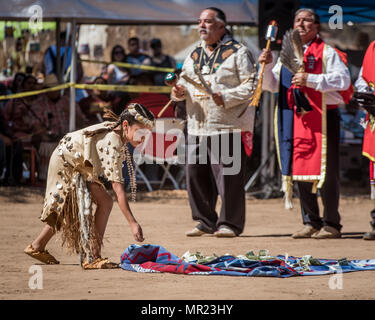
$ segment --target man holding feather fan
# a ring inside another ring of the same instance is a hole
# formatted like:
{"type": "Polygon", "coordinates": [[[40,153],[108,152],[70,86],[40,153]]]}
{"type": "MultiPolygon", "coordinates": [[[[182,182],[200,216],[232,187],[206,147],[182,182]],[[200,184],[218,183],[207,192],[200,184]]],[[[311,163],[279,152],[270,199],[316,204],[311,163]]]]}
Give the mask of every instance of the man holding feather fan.
{"type": "Polygon", "coordinates": [[[297,181],[300,199],[304,228],[291,236],[295,238],[341,238],[341,232],[340,215],[338,211],[339,199],[339,139],[340,119],[337,107],[347,100],[347,90],[351,87],[349,71],[338,51],[324,43],[318,34],[320,26],[319,16],[312,9],[302,8],[295,13],[293,29],[285,34],[283,41],[280,57],[274,66],[270,50],[264,50],[257,61],[266,63],[263,82],[263,90],[274,92],[279,92],[278,101],[275,117],[275,133],[279,162],[283,178],[283,190],[285,194],[287,209],[292,207],[291,199],[293,190],[293,181],[297,181]],[[319,215],[319,208],[316,195],[318,188],[322,198],[324,209],[323,219],[319,215]]]}

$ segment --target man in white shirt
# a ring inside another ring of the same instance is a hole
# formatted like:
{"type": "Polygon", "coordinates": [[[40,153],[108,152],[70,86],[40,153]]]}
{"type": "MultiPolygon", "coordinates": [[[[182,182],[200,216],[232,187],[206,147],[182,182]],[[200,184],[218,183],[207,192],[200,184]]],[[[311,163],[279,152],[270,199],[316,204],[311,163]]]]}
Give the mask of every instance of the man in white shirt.
{"type": "Polygon", "coordinates": [[[282,174],[291,177],[292,181],[297,181],[300,199],[304,228],[291,236],[295,238],[341,238],[341,232],[340,216],[338,211],[339,199],[339,139],[340,119],[337,107],[344,101],[339,91],[346,90],[350,85],[350,78],[349,71],[334,48],[327,45],[322,41],[318,34],[320,26],[319,16],[311,9],[300,9],[295,13],[293,29],[298,30],[304,47],[305,72],[298,72],[294,75],[281,65],[280,58],[274,66],[271,51],[264,50],[257,61],[266,63],[263,85],[263,90],[279,93],[278,116],[278,126],[282,129],[276,128],[277,143],[279,147],[279,152],[282,174]],[[312,108],[310,112],[304,115],[298,112],[298,98],[295,93],[296,89],[304,94],[312,108]],[[316,192],[319,187],[324,207],[323,220],[319,215],[319,209],[316,192]],[[281,126],[286,117],[289,117],[291,126],[282,128],[281,126]]]}
{"type": "Polygon", "coordinates": [[[213,234],[218,237],[235,237],[242,233],[245,225],[245,167],[247,151],[251,148],[255,109],[247,106],[255,88],[253,81],[256,73],[253,59],[247,48],[233,39],[226,28],[226,20],[225,15],[220,9],[211,7],[202,11],[199,20],[199,31],[202,42],[185,60],[180,78],[176,86],[172,88],[171,98],[175,101],[186,100],[188,140],[187,155],[187,187],[193,219],[200,222],[193,230],[186,233],[187,236],[200,236],[206,234],[213,234]],[[187,81],[184,75],[203,86],[204,81],[209,89],[206,93],[187,81]],[[219,194],[221,198],[222,205],[219,217],[216,212],[216,205],[219,194]],[[203,75],[199,78],[199,72],[203,75]]]}

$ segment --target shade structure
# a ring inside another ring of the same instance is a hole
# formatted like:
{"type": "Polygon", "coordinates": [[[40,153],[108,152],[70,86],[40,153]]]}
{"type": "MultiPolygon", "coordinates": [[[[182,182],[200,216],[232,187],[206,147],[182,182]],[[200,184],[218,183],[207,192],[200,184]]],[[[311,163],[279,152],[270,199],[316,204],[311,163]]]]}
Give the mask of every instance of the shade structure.
{"type": "Polygon", "coordinates": [[[198,15],[204,8],[211,7],[217,7],[223,10],[227,15],[227,20],[229,24],[239,24],[256,25],[258,16],[258,0],[218,0],[214,1],[206,0],[140,0],[137,1],[129,0],[41,0],[37,1],[33,0],[0,0],[0,20],[28,20],[33,14],[32,6],[37,5],[42,8],[42,16],[44,21],[50,21],[58,19],[62,21],[70,21],[74,18],[78,24],[84,23],[109,24],[196,24],[198,15]]]}
{"type": "Polygon", "coordinates": [[[322,22],[328,22],[330,18],[337,12],[333,6],[341,6],[343,15],[342,16],[344,23],[350,22],[357,23],[366,23],[373,24],[375,21],[375,0],[300,0],[301,7],[306,7],[314,9],[320,17],[322,22]],[[332,11],[330,13],[329,10],[332,6],[332,11]]]}

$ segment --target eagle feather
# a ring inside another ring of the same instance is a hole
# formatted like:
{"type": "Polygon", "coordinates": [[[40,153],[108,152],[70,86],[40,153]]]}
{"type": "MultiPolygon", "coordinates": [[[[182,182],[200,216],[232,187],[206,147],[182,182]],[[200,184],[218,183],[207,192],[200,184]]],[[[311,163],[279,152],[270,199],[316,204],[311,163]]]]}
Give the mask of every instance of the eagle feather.
{"type": "Polygon", "coordinates": [[[288,70],[294,74],[300,72],[304,70],[304,51],[302,41],[299,34],[298,30],[290,30],[285,33],[282,43],[282,48],[280,54],[280,61],[288,70]]]}

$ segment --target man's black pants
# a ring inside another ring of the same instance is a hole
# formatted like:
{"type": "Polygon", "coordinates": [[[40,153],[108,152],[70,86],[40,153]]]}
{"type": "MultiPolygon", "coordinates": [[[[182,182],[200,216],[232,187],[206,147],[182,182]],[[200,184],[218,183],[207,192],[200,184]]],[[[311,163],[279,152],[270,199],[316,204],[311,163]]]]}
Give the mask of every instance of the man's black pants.
{"type": "Polygon", "coordinates": [[[305,225],[308,224],[319,230],[324,226],[330,226],[340,231],[342,227],[340,223],[340,215],[338,211],[339,201],[339,150],[340,128],[340,116],[337,109],[327,110],[327,164],[325,181],[320,191],[320,193],[324,207],[323,218],[319,217],[319,210],[317,198],[317,194],[312,194],[312,183],[304,182],[297,182],[300,198],[303,222],[305,225]]]}
{"type": "Polygon", "coordinates": [[[208,233],[214,233],[221,225],[225,225],[229,227],[238,235],[243,232],[245,221],[245,193],[244,186],[245,182],[246,162],[246,154],[241,141],[241,132],[236,133],[225,133],[213,136],[188,136],[186,174],[188,195],[193,219],[199,221],[198,228],[208,233]],[[216,205],[219,194],[221,198],[222,204],[219,217],[216,212],[216,205]],[[233,158],[229,161],[228,156],[233,158]]]}

